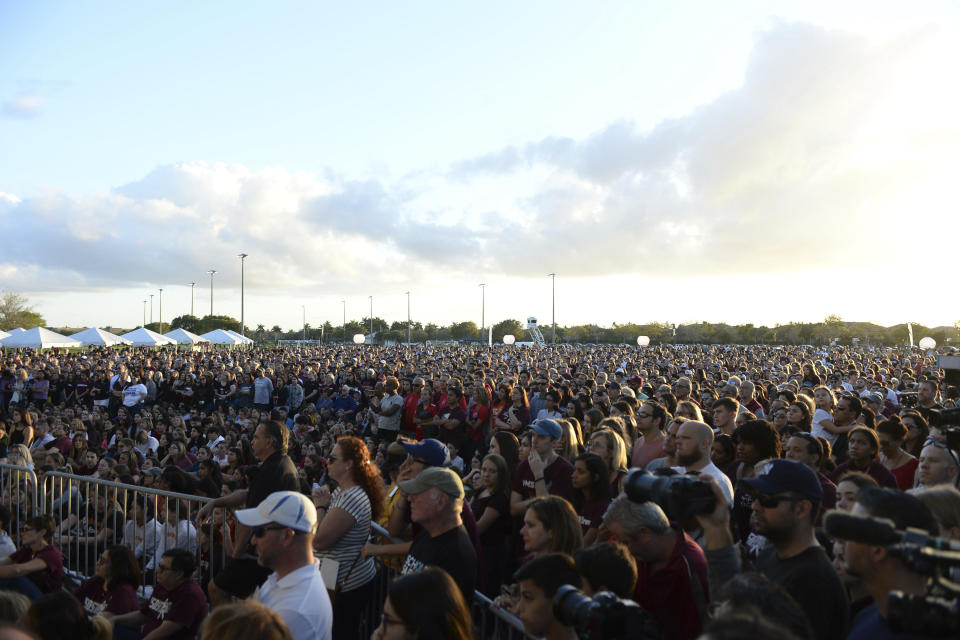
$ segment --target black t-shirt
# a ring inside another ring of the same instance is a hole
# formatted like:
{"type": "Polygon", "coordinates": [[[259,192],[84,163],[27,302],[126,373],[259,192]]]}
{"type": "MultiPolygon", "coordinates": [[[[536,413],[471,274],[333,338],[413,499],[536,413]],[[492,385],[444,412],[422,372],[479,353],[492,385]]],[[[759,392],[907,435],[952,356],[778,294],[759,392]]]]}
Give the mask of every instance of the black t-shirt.
{"type": "Polygon", "coordinates": [[[814,631],[814,636],[821,640],[840,640],[846,637],[849,621],[849,604],[846,590],[822,547],[814,546],[789,559],[780,559],[773,547],[767,547],[758,556],[757,567],[771,581],[781,586],[795,599],[806,614],[814,631]]]}
{"type": "Polygon", "coordinates": [[[509,499],[504,491],[483,497],[475,497],[470,504],[475,520],[479,522],[487,508],[492,508],[500,515],[485,532],[479,535],[479,541],[483,545],[503,544],[511,532],[512,522],[510,511],[509,499]]]}
{"type": "Polygon", "coordinates": [[[299,477],[295,465],[287,455],[276,452],[261,463],[251,481],[246,500],[246,508],[252,508],[257,506],[272,493],[278,491],[300,491],[299,477]]]}
{"type": "Polygon", "coordinates": [[[469,536],[463,526],[459,526],[432,538],[427,531],[421,531],[414,539],[403,566],[401,573],[405,575],[418,572],[428,566],[435,566],[443,569],[450,575],[460,588],[465,598],[471,601],[476,586],[477,564],[476,554],[469,536]]]}

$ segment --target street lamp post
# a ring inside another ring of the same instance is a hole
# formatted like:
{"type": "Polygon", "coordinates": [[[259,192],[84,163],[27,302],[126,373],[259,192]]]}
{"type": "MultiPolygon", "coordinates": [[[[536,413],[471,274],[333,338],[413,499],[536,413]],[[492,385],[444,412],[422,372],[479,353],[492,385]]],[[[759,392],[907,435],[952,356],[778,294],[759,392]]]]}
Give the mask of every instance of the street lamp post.
{"type": "Polygon", "coordinates": [[[143,325],[145,328],[146,324],[147,302],[149,301],[145,300],[143,302],[143,325]]]}
{"type": "Polygon", "coordinates": [[[343,331],[343,340],[346,344],[346,302],[343,298],[341,301],[343,305],[343,323],[342,327],[343,331]]]}
{"type": "Polygon", "coordinates": [[[410,305],[410,291],[406,291],[408,311],[407,332],[407,344],[409,345],[411,341],[411,326],[410,305]]]}
{"type": "Polygon", "coordinates": [[[191,282],[190,284],[191,288],[191,310],[190,315],[194,317],[194,294],[195,282],[191,282]]]}
{"type": "Polygon", "coordinates": [[[163,333],[162,310],[162,293],[163,289],[161,287],[159,290],[159,313],[160,333],[163,333]]]}
{"type": "Polygon", "coordinates": [[[303,313],[303,340],[306,341],[306,330],[305,309],[305,305],[302,305],[303,313]]]}
{"type": "Polygon", "coordinates": [[[482,291],[482,304],[481,327],[480,334],[482,339],[484,334],[485,324],[485,282],[478,285],[482,291]]]}
{"type": "Polygon", "coordinates": [[[241,253],[237,255],[241,260],[241,336],[245,337],[245,333],[244,314],[245,310],[244,289],[244,265],[245,259],[249,255],[245,253],[241,253]]]}
{"type": "Polygon", "coordinates": [[[214,315],[213,314],[213,288],[214,274],[218,272],[213,269],[206,271],[210,276],[210,316],[214,315]]]}
{"type": "Polygon", "coordinates": [[[554,345],[556,341],[556,333],[555,310],[555,283],[556,273],[549,273],[548,276],[552,278],[552,339],[551,341],[554,345]]]}
{"type": "Polygon", "coordinates": [[[150,322],[152,325],[153,321],[153,300],[154,294],[149,294],[150,302],[150,322]]]}
{"type": "Polygon", "coordinates": [[[371,295],[372,296],[368,296],[370,300],[370,319],[369,323],[370,327],[370,334],[374,333],[373,332],[373,296],[371,295]]]}

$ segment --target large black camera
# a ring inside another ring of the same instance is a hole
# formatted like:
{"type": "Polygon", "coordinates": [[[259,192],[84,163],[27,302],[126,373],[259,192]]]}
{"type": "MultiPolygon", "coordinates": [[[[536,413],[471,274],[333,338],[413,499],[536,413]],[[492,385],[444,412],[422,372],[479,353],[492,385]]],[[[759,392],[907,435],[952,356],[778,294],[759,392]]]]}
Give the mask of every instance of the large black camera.
{"type": "Polygon", "coordinates": [[[655,640],[662,638],[662,631],[646,611],[633,601],[620,599],[615,594],[608,592],[601,592],[592,599],[571,585],[563,585],[557,590],[553,604],[554,616],[561,624],[574,628],[582,640],[618,640],[622,639],[655,640]]]}
{"type": "Polygon", "coordinates": [[[695,476],[679,475],[656,475],[640,469],[634,469],[629,472],[624,484],[624,492],[633,502],[643,502],[652,501],[661,507],[670,520],[677,521],[701,514],[711,513],[716,505],[716,499],[710,486],[700,481],[695,476]]]}

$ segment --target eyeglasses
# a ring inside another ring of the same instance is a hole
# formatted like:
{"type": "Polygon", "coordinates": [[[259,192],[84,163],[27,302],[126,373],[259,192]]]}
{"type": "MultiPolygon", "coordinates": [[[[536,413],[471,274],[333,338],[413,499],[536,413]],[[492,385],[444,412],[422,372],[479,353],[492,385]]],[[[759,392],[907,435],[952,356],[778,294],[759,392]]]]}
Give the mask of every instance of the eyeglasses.
{"type": "Polygon", "coordinates": [[[780,503],[785,501],[790,502],[794,502],[804,499],[796,496],[776,495],[756,492],[753,499],[766,509],[772,509],[778,507],[780,503]]]}
{"type": "Polygon", "coordinates": [[[253,531],[253,536],[260,538],[265,536],[267,532],[288,529],[289,527],[282,526],[276,525],[278,526],[266,526],[256,527],[253,531]]]}
{"type": "Polygon", "coordinates": [[[404,625],[405,623],[401,619],[390,616],[384,612],[381,616],[381,626],[386,628],[392,625],[404,625]]]}

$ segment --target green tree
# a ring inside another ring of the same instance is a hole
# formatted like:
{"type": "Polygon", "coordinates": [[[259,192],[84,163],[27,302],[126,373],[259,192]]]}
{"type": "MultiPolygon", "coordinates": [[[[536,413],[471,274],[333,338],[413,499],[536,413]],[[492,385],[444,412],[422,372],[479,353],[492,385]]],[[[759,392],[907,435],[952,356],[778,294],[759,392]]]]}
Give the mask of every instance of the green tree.
{"type": "Polygon", "coordinates": [[[493,340],[495,343],[502,342],[503,336],[509,334],[514,335],[517,341],[523,341],[523,337],[525,332],[524,326],[518,321],[514,319],[507,319],[493,325],[493,340]]]}
{"type": "Polygon", "coordinates": [[[196,334],[199,331],[201,320],[195,316],[188,314],[176,317],[169,324],[170,329],[176,329],[181,328],[185,330],[196,334]]]}
{"type": "Polygon", "coordinates": [[[195,333],[205,333],[217,329],[232,330],[240,333],[240,324],[239,320],[228,316],[218,315],[207,315],[200,319],[195,333]]]}
{"type": "Polygon", "coordinates": [[[455,339],[468,338],[475,338],[479,337],[479,329],[474,321],[466,321],[462,322],[452,323],[450,327],[450,336],[455,339]]]}
{"type": "Polygon", "coordinates": [[[0,331],[19,327],[25,329],[45,326],[45,321],[42,316],[29,306],[27,298],[21,294],[13,292],[5,292],[0,297],[0,331]]]}

